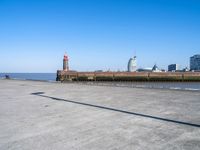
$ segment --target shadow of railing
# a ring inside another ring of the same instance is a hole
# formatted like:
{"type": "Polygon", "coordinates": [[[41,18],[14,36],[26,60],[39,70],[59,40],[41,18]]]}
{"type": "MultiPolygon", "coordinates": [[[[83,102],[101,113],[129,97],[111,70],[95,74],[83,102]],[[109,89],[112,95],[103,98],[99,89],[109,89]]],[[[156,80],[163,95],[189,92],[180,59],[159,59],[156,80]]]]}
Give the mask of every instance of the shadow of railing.
{"type": "Polygon", "coordinates": [[[170,119],[160,117],[149,115],[144,114],[140,113],[132,112],[124,110],[114,108],[110,107],[102,106],[93,104],[85,103],[77,101],[62,99],[63,98],[58,98],[50,96],[44,95],[42,95],[46,93],[42,92],[37,92],[35,93],[31,93],[31,95],[41,96],[42,97],[49,98],[53,100],[60,101],[62,101],[70,103],[82,105],[86,106],[93,107],[100,109],[108,110],[122,113],[138,116],[148,118],[154,119],[167,122],[175,123],[177,124],[190,126],[195,127],[200,127],[200,125],[198,124],[191,123],[187,122],[181,121],[170,119]]]}

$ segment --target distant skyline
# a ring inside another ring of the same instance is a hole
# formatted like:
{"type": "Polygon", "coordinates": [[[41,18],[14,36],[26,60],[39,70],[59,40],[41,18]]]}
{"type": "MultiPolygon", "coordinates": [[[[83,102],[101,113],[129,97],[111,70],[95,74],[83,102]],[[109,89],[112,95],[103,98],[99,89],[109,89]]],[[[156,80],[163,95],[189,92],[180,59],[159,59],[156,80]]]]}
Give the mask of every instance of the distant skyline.
{"type": "Polygon", "coordinates": [[[69,65],[70,69],[81,71],[108,70],[127,70],[127,65],[131,56],[137,55],[137,68],[143,68],[152,67],[156,63],[159,68],[167,69],[169,64],[180,64],[182,68],[189,67],[189,60],[191,56],[200,53],[200,0],[31,0],[0,0],[0,72],[50,72],[54,73],[58,69],[62,69],[62,61],[64,53],[67,52],[69,59],[69,65]]]}

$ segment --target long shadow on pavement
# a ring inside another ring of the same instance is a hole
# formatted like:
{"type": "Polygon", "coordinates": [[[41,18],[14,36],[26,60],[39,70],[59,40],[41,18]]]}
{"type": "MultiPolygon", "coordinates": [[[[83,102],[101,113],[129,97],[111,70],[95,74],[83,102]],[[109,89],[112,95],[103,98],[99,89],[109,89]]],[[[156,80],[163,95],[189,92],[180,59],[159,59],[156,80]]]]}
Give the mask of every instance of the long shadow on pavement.
{"type": "Polygon", "coordinates": [[[108,107],[97,105],[86,103],[76,101],[68,100],[60,98],[53,97],[51,96],[44,95],[43,96],[44,92],[37,92],[35,93],[31,93],[31,95],[42,96],[40,97],[50,98],[57,101],[62,101],[66,102],[71,103],[82,105],[93,107],[106,110],[114,111],[123,113],[128,114],[134,115],[137,116],[149,118],[163,121],[174,123],[178,124],[191,126],[194,127],[200,127],[200,125],[199,124],[195,124],[187,122],[174,120],[160,117],[154,116],[138,113],[122,110],[114,108],[108,107]]]}

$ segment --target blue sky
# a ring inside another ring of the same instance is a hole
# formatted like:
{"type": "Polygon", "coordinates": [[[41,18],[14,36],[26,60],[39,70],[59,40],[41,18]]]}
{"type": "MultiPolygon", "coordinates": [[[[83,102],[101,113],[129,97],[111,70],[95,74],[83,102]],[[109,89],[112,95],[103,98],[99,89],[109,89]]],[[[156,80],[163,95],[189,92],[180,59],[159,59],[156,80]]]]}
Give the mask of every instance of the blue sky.
{"type": "Polygon", "coordinates": [[[0,0],[0,72],[56,72],[56,70],[62,68],[62,60],[65,50],[68,54],[70,59],[70,68],[74,70],[85,71],[90,71],[99,69],[108,70],[126,70],[129,58],[136,54],[137,58],[138,67],[151,67],[156,63],[158,67],[166,69],[168,64],[177,63],[184,67],[189,65],[189,57],[200,52],[200,0],[31,0],[0,0]]]}

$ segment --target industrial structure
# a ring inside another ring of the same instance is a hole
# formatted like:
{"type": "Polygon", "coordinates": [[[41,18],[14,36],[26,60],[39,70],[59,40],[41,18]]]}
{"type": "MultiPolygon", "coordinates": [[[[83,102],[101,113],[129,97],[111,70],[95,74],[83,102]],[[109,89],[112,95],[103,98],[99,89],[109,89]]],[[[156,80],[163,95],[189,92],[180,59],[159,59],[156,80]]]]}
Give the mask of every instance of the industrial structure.
{"type": "Polygon", "coordinates": [[[111,71],[105,72],[101,72],[103,71],[97,72],[81,72],[73,71],[69,70],[68,61],[68,57],[65,53],[63,61],[63,70],[58,70],[57,73],[57,81],[200,81],[200,72],[162,72],[158,71],[158,68],[155,64],[152,70],[152,72],[109,72],[111,71]]]}
{"type": "Polygon", "coordinates": [[[196,54],[198,55],[195,55],[191,57],[190,58],[190,70],[193,71],[200,71],[200,54],[196,54]]]}

